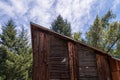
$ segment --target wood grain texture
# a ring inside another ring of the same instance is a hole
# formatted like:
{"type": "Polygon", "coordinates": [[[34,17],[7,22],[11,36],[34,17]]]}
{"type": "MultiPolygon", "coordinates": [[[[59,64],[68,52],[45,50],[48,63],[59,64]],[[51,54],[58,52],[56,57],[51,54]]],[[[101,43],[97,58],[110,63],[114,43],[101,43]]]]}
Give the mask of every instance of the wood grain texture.
{"type": "Polygon", "coordinates": [[[77,48],[78,53],[79,67],[79,80],[98,80],[99,79],[98,76],[97,66],[96,59],[96,55],[93,50],[90,49],[86,47],[79,45],[77,46],[78,50],[77,48]]]}
{"type": "Polygon", "coordinates": [[[35,31],[33,34],[34,41],[33,42],[33,50],[34,48],[33,53],[33,80],[49,80],[49,64],[48,66],[49,60],[48,62],[49,58],[48,60],[49,50],[49,36],[47,34],[40,32],[36,30],[35,31]]]}
{"type": "Polygon", "coordinates": [[[97,66],[99,78],[99,80],[112,80],[111,77],[110,67],[108,61],[107,57],[102,55],[98,55],[98,53],[96,56],[97,66]]]}
{"type": "Polygon", "coordinates": [[[49,57],[50,65],[50,80],[70,80],[70,74],[69,67],[68,52],[67,45],[66,41],[65,41],[58,37],[56,37],[52,35],[50,37],[50,53],[49,57]]]}
{"type": "Polygon", "coordinates": [[[120,80],[120,61],[114,59],[110,57],[109,59],[110,63],[111,70],[112,76],[112,80],[120,80]]]}
{"type": "Polygon", "coordinates": [[[78,61],[77,48],[75,44],[71,42],[68,42],[68,46],[69,60],[70,71],[71,79],[69,80],[78,80],[79,79],[78,75],[79,76],[78,72],[79,74],[78,61]]]}
{"type": "Polygon", "coordinates": [[[79,42],[59,34],[47,29],[45,29],[40,26],[33,24],[31,24],[32,39],[33,57],[33,80],[120,80],[120,60],[110,56],[110,55],[105,53],[105,52],[89,46],[81,43],[79,42]]]}

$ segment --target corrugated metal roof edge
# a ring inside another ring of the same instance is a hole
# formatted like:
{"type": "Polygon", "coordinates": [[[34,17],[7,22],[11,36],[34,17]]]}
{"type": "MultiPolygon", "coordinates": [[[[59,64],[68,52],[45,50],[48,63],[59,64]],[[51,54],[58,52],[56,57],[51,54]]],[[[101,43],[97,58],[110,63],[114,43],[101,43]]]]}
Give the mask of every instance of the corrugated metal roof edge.
{"type": "MultiPolygon", "coordinates": [[[[77,41],[69,37],[63,35],[51,30],[40,25],[36,24],[32,22],[30,22],[31,29],[35,28],[36,28],[49,33],[54,34],[66,40],[71,41],[75,43],[77,43],[87,47],[94,50],[98,52],[101,52],[96,54],[101,54],[106,55],[116,60],[119,60],[120,62],[120,59],[118,59],[112,56],[106,52],[96,48],[83,43],[79,41],[77,41]]],[[[33,30],[31,30],[31,31],[32,31],[33,30]]]]}

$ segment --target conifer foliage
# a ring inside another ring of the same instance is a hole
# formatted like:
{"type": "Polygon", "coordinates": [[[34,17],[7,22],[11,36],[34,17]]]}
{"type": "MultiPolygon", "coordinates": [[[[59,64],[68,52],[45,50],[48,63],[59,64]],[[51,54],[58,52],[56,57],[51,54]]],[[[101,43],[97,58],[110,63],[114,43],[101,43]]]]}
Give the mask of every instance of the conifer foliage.
{"type": "Polygon", "coordinates": [[[7,47],[8,49],[12,51],[15,50],[16,37],[17,31],[15,29],[16,26],[15,26],[13,21],[11,20],[10,19],[6,25],[2,27],[2,34],[0,34],[0,44],[7,47]]]}
{"type": "Polygon", "coordinates": [[[91,46],[105,50],[107,49],[106,36],[109,34],[105,33],[109,30],[110,21],[109,23],[110,19],[114,18],[114,15],[110,9],[102,18],[98,18],[100,17],[97,15],[93,23],[90,27],[89,31],[88,31],[86,36],[88,36],[86,38],[89,45],[91,45],[91,46]]]}
{"type": "Polygon", "coordinates": [[[93,25],[91,25],[90,29],[87,33],[87,40],[88,44],[92,45],[91,46],[99,48],[100,47],[101,35],[101,29],[102,31],[101,27],[102,28],[100,19],[97,14],[95,21],[94,20],[93,25]]]}
{"type": "MultiPolygon", "coordinates": [[[[0,35],[0,80],[32,80],[31,75],[32,77],[32,49],[30,45],[29,44],[29,38],[27,34],[27,32],[24,27],[22,27],[20,32],[18,33],[16,29],[15,22],[14,24],[13,20],[9,20],[3,27],[2,25],[2,32],[0,35]]],[[[55,19],[51,25],[51,30],[55,30],[54,31],[66,36],[70,37],[73,37],[74,40],[78,40],[91,46],[101,49],[105,51],[109,51],[113,56],[120,58],[120,22],[116,21],[110,21],[115,18],[115,16],[110,9],[106,14],[101,17],[100,18],[97,14],[94,21],[87,32],[86,33],[86,37],[84,40],[81,36],[81,32],[76,32],[72,35],[71,31],[71,27],[70,23],[66,20],[65,21],[61,15],[60,15],[55,19]]],[[[78,26],[80,26],[79,24],[78,26]]]]}
{"type": "Polygon", "coordinates": [[[110,21],[115,18],[115,14],[113,14],[113,13],[110,9],[105,15],[100,18],[97,14],[96,18],[93,23],[90,27],[89,31],[85,34],[87,34],[86,36],[86,40],[87,44],[92,46],[103,50],[110,53],[114,56],[116,57],[120,57],[120,53],[119,55],[120,51],[119,49],[120,47],[120,22],[116,21],[110,21]]]}
{"type": "Polygon", "coordinates": [[[68,24],[68,21],[63,19],[63,18],[60,14],[55,21],[54,19],[54,21],[51,25],[51,29],[54,30],[54,31],[59,33],[63,35],[71,37],[71,26],[69,22],[68,24]]]}
{"type": "Polygon", "coordinates": [[[15,29],[16,27],[13,21],[11,20],[9,20],[7,24],[4,26],[2,26],[2,33],[0,35],[0,79],[3,80],[30,80],[31,78],[31,71],[32,61],[32,57],[31,53],[32,53],[30,46],[28,46],[28,41],[26,33],[23,27],[22,30],[19,35],[18,33],[17,35],[17,30],[15,29]]]}

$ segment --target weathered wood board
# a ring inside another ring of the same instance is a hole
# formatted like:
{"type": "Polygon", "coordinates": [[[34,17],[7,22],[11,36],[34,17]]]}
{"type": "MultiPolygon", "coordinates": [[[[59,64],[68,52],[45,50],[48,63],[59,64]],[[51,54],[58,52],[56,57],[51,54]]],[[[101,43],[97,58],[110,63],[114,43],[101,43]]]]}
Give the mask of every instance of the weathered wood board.
{"type": "Polygon", "coordinates": [[[31,32],[32,38],[33,56],[33,80],[120,80],[120,60],[114,58],[108,54],[102,51],[84,44],[80,42],[75,41],[72,39],[65,36],[59,34],[50,30],[33,23],[31,23],[31,32]]]}

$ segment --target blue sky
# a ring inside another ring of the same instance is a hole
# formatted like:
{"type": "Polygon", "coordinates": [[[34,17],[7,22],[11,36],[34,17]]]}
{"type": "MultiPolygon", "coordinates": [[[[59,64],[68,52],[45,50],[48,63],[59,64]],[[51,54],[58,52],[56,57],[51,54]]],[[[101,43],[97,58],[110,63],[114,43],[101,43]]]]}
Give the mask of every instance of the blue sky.
{"type": "Polygon", "coordinates": [[[113,14],[114,12],[117,16],[115,20],[118,21],[120,21],[120,0],[0,0],[0,27],[10,19],[13,19],[18,27],[18,30],[22,25],[26,27],[25,28],[29,30],[29,22],[31,21],[38,24],[46,27],[49,28],[51,23],[60,13],[62,15],[64,19],[66,19],[71,23],[72,29],[73,32],[77,32],[80,31],[84,33],[88,30],[89,26],[91,25],[97,14],[100,16],[104,15],[109,9],[113,10],[113,14]]]}

